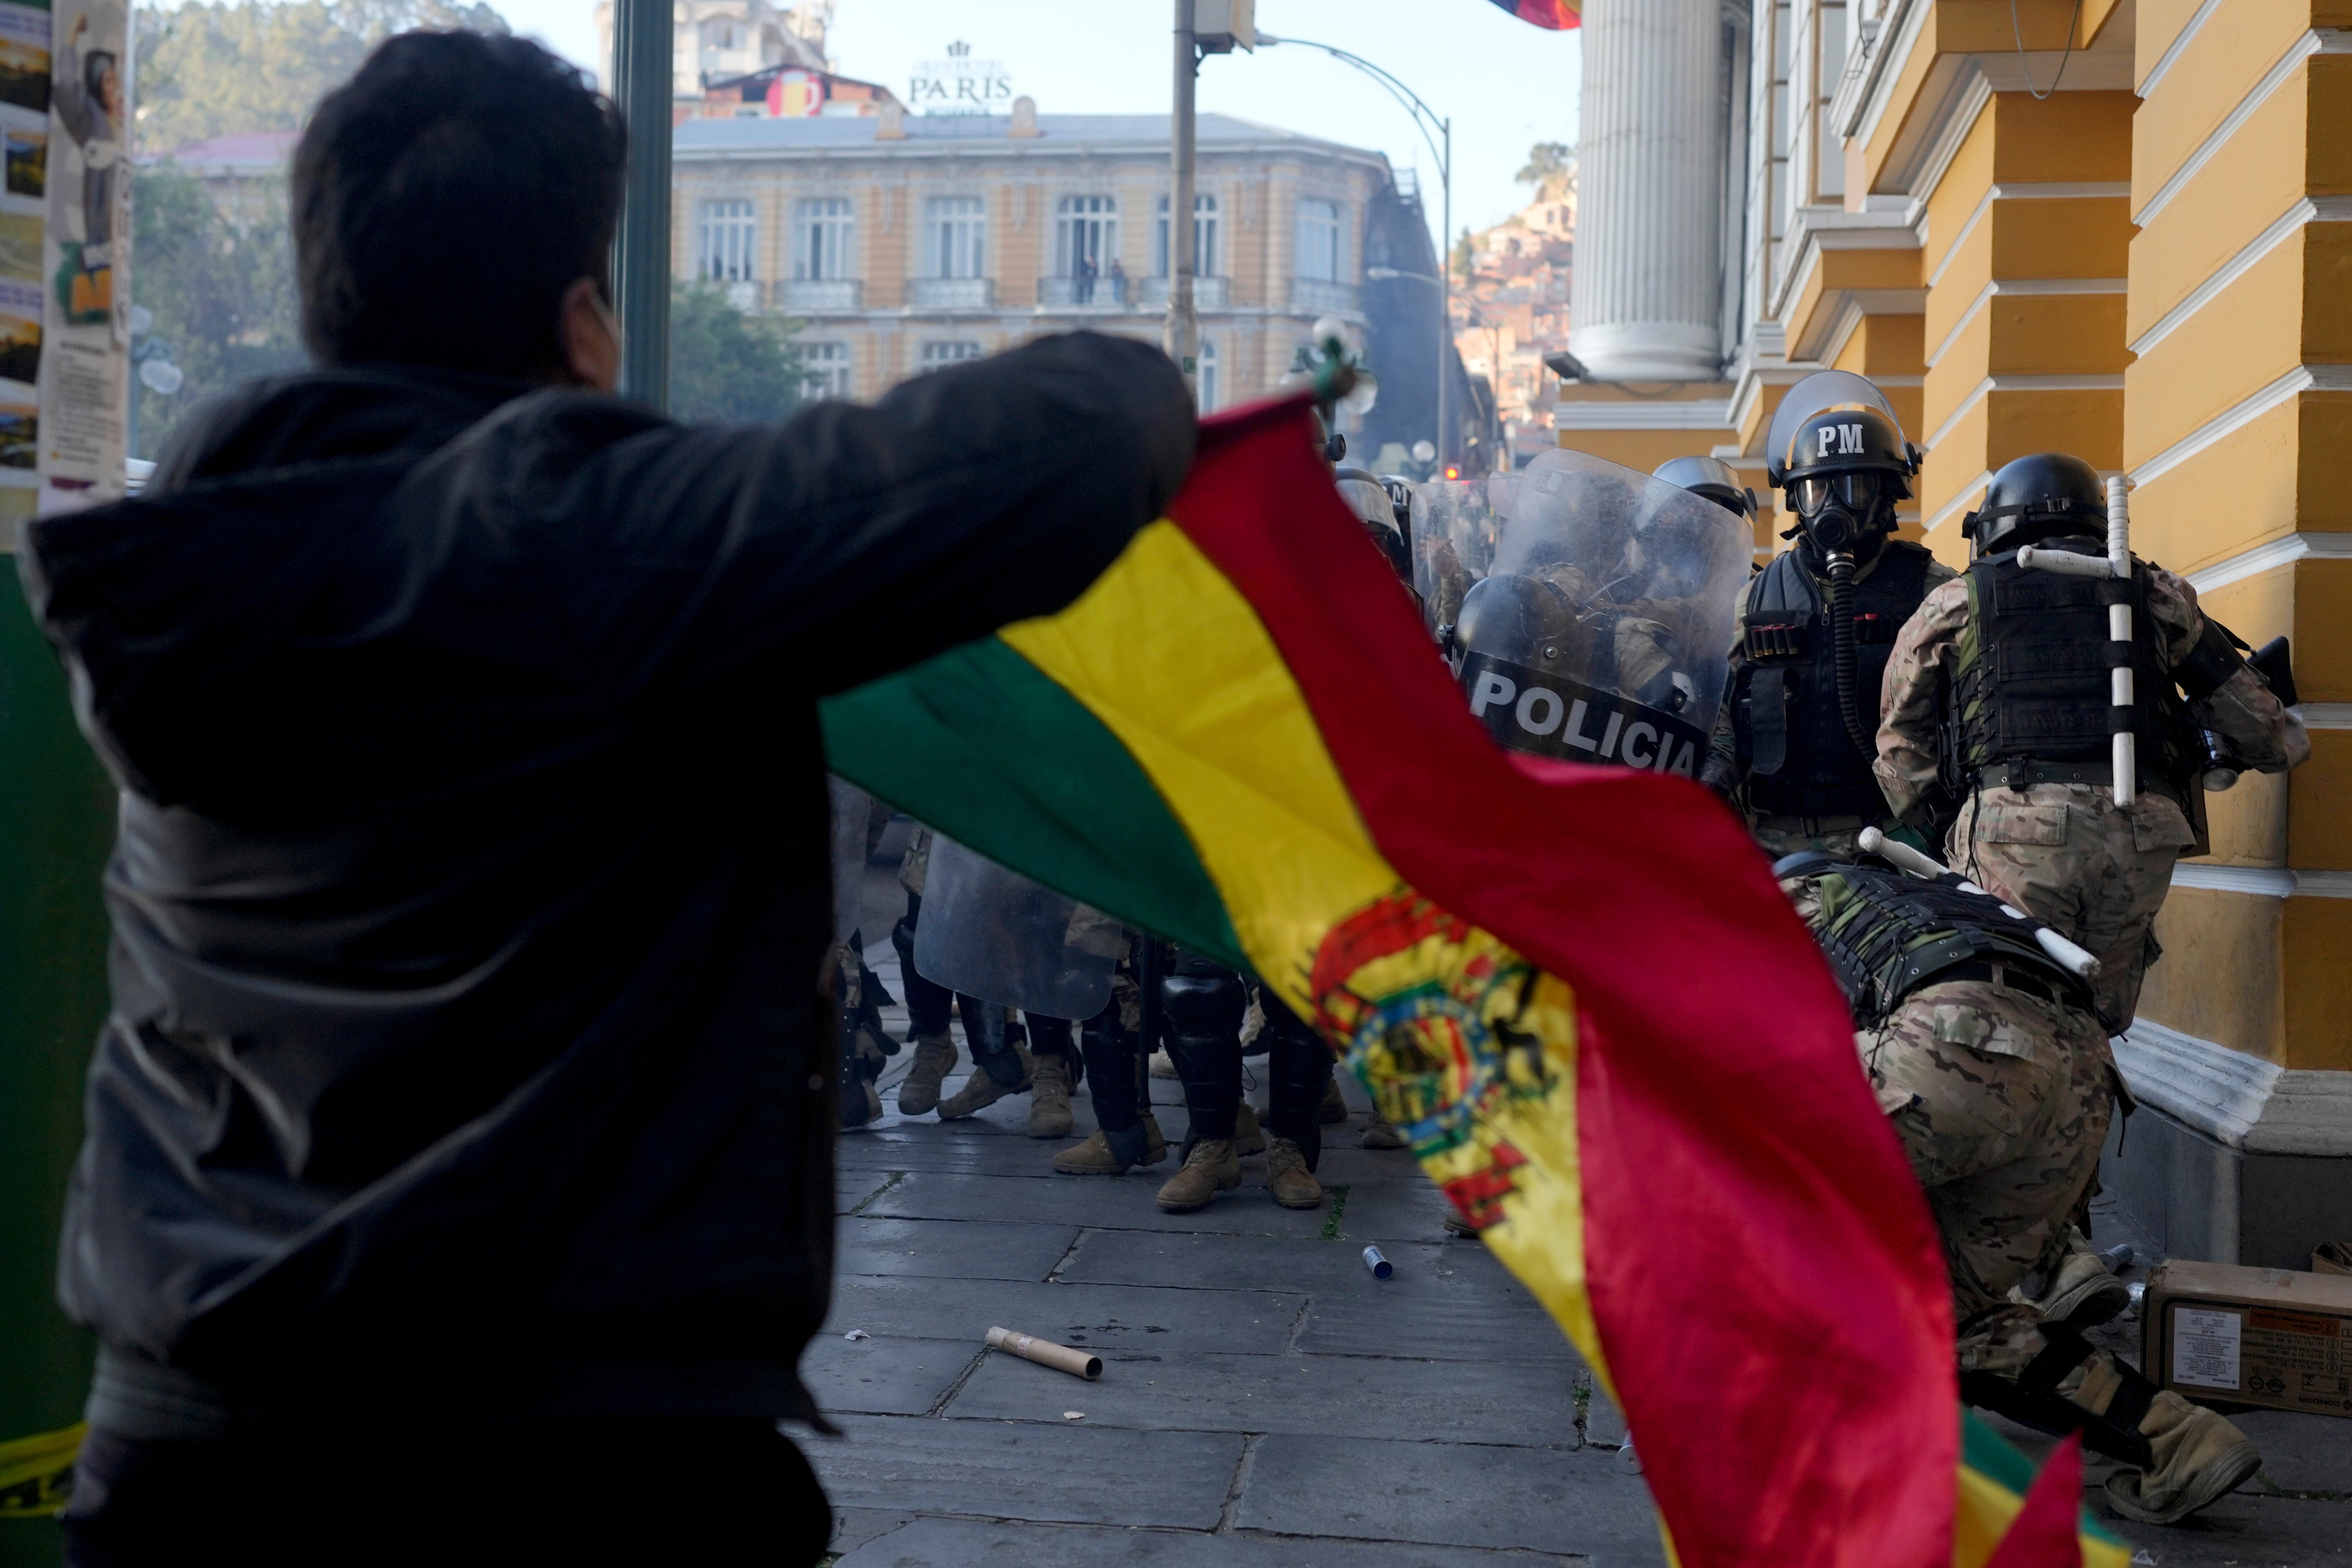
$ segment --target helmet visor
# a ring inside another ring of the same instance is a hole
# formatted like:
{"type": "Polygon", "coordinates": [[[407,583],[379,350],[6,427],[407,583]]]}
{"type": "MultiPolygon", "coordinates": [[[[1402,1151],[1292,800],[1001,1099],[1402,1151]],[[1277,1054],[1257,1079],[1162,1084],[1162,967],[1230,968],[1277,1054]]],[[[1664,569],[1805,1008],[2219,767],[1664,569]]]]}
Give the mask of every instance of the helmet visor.
{"type": "Polygon", "coordinates": [[[1835,499],[1852,512],[1865,513],[1874,508],[1885,491],[1884,476],[1876,471],[1860,470],[1809,477],[1794,480],[1790,487],[1790,499],[1800,517],[1815,517],[1835,499]]]}

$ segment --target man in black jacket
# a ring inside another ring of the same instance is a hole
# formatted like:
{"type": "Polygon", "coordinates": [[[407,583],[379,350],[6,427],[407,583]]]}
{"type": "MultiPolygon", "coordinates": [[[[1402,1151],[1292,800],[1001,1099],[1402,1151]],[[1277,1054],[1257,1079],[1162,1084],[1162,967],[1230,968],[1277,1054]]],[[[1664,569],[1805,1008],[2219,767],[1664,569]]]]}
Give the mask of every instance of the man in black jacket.
{"type": "Polygon", "coordinates": [[[1191,405],[1170,362],[1148,346],[1076,334],[920,379],[868,408],[827,402],[775,428],[683,428],[610,395],[619,353],[604,279],[625,140],[615,112],[554,58],[520,40],[422,33],[392,39],[319,109],[296,155],[291,185],[305,334],[320,369],[243,391],[182,430],[142,499],[31,525],[19,552],[28,595],[69,668],[83,727],[121,787],[119,842],[104,886],[113,922],[112,1010],[97,1047],[61,1252],[61,1298],[102,1343],[68,1535],[77,1563],[543,1560],[810,1561],[830,1531],[822,1492],[775,1420],[822,1421],[794,1368],[828,1307],[833,1226],[831,1030],[816,982],[830,934],[826,799],[816,700],[1073,598],[1171,498],[1192,454],[1191,405]]]}

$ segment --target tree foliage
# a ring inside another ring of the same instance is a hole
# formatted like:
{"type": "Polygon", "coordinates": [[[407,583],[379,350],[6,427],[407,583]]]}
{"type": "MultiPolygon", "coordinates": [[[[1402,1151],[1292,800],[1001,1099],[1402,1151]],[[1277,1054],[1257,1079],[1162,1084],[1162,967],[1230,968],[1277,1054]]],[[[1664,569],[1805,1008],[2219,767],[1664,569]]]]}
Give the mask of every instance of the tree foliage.
{"type": "Polygon", "coordinates": [[[292,249],[283,179],[247,183],[241,222],[226,217],[200,180],[169,163],[137,170],[134,189],[134,300],[152,317],[147,331],[134,344],[134,353],[163,357],[184,373],[184,383],[168,397],[134,380],[133,456],[152,458],[185,411],[207,395],[247,377],[292,368],[305,362],[299,337],[292,249]]]}
{"type": "Polygon", "coordinates": [[[798,323],[776,317],[750,315],[734,308],[720,287],[706,282],[683,282],[674,287],[671,315],[671,412],[679,420],[734,423],[771,422],[783,418],[805,400],[806,366],[793,336],[798,323]]]}
{"type": "Polygon", "coordinates": [[[136,135],[141,152],[161,153],[211,137],[236,132],[299,130],[322,95],[352,75],[370,49],[394,33],[418,27],[465,28],[502,35],[510,29],[490,5],[441,0],[251,0],[244,5],[187,3],[174,9],[136,9],[136,135]]]}
{"type": "Polygon", "coordinates": [[[1576,185],[1577,153],[1573,144],[1557,142],[1535,143],[1530,149],[1528,163],[1514,176],[1517,182],[1537,186],[1541,199],[1558,202],[1573,193],[1576,185]]]}

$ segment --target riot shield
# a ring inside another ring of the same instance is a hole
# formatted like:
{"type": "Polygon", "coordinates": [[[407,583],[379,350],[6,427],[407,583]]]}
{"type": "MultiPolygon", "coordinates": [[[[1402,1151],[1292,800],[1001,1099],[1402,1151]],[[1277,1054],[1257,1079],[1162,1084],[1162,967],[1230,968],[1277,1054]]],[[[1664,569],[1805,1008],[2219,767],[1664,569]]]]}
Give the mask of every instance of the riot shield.
{"type": "Polygon", "coordinates": [[[1713,502],[1653,478],[1588,455],[1563,449],[1541,454],[1525,470],[1496,541],[1491,569],[1465,594],[1457,621],[1458,674],[1475,715],[1501,745],[1535,755],[1696,775],[1722,695],[1738,598],[1748,579],[1752,537],[1743,520],[1713,502]]]}
{"type": "Polygon", "coordinates": [[[1816,414],[1841,407],[1868,408],[1883,415],[1900,437],[1904,426],[1882,391],[1863,376],[1849,372],[1832,370],[1812,374],[1790,386],[1775,411],[1765,446],[1769,482],[1777,489],[1784,483],[1790,457],[1790,443],[1803,424],[1816,414]]]}
{"type": "Polygon", "coordinates": [[[914,965],[921,976],[957,993],[1048,1017],[1086,1020],[1099,1013],[1109,999],[1113,971],[1125,939],[1116,921],[1003,868],[944,836],[934,834],[914,949],[914,965]]]}
{"type": "Polygon", "coordinates": [[[845,942],[858,930],[867,857],[867,836],[872,802],[870,794],[837,776],[827,774],[831,816],[831,859],[833,886],[834,939],[845,942]]]}
{"type": "Polygon", "coordinates": [[[1506,474],[1471,480],[1431,480],[1413,486],[1412,501],[1413,586],[1423,602],[1431,630],[1455,624],[1465,595],[1488,572],[1501,524],[1507,518],[1519,474],[1506,474]]]}

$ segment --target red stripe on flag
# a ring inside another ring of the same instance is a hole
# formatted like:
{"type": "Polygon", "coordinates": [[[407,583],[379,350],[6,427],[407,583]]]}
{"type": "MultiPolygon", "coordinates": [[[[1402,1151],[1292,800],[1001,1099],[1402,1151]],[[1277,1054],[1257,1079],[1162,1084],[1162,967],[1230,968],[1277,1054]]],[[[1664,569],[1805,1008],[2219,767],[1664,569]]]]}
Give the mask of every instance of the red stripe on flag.
{"type": "Polygon", "coordinates": [[[2082,1555],[2078,1524],[2083,1482],[2081,1436],[2079,1432],[2067,1436],[2053,1453],[2030,1487],[2020,1509],[1984,1568],[2081,1568],[2082,1555]]]}
{"type": "Polygon", "coordinates": [[[1738,822],[1694,783],[1606,767],[1535,763],[1499,750],[1479,730],[1400,588],[1316,458],[1303,403],[1240,409],[1205,423],[1196,465],[1171,515],[1255,606],[1312,708],[1321,734],[1379,848],[1403,878],[1447,910],[1493,932],[1575,986],[1582,1012],[1579,1098],[1590,1289],[1606,1354],[1651,1486],[1686,1568],[1757,1563],[1923,1568],[1949,1562],[1958,1452],[1948,1298],[1936,1232],[1902,1154],[1858,1068],[1844,1006],[1815,950],[1738,822]]]}

